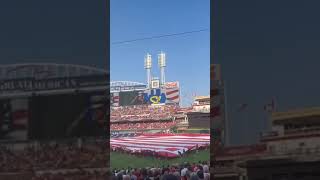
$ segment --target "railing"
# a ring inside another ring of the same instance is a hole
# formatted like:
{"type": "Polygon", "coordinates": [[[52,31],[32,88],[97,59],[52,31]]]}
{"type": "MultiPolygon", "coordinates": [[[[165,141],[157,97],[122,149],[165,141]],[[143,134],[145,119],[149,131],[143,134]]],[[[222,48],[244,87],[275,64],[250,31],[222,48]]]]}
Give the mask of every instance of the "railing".
{"type": "Polygon", "coordinates": [[[279,135],[278,132],[274,131],[269,132],[261,133],[260,136],[262,138],[275,137],[279,135]]]}
{"type": "Polygon", "coordinates": [[[79,169],[81,168],[66,169],[62,169],[48,170],[44,170],[36,171],[35,174],[43,174],[47,173],[54,174],[62,173],[65,174],[63,173],[78,172],[84,170],[88,172],[95,172],[93,171],[102,172],[108,172],[109,170],[110,169],[106,167],[104,168],[83,168],[79,169]]]}
{"type": "Polygon", "coordinates": [[[296,148],[292,149],[278,150],[269,150],[268,152],[271,154],[289,155],[294,154],[298,155],[313,154],[319,154],[320,156],[320,147],[318,148],[296,148]]]}
{"type": "Polygon", "coordinates": [[[261,135],[261,139],[262,141],[266,140],[270,140],[280,138],[285,138],[299,136],[304,137],[302,136],[319,135],[320,133],[320,128],[315,128],[313,129],[307,129],[301,130],[303,129],[297,130],[288,130],[284,131],[284,135],[281,135],[281,136],[277,133],[263,134],[261,135]]]}
{"type": "Polygon", "coordinates": [[[59,145],[75,144],[79,143],[80,140],[81,142],[81,144],[86,145],[95,144],[93,143],[99,142],[103,143],[106,139],[106,137],[83,137],[79,138],[69,138],[65,139],[47,140],[35,140],[15,141],[0,141],[1,144],[0,149],[1,147],[3,148],[4,147],[10,150],[14,151],[18,150],[22,150],[26,148],[31,147],[36,148],[44,144],[48,145],[49,144],[61,144],[59,145]]]}
{"type": "Polygon", "coordinates": [[[248,156],[244,159],[260,159],[277,158],[281,157],[286,158],[292,158],[305,157],[309,157],[316,158],[316,157],[320,158],[320,148],[294,148],[296,149],[274,150],[269,150],[265,152],[263,156],[259,156],[251,155],[253,156],[248,156]]]}
{"type": "Polygon", "coordinates": [[[3,180],[31,180],[34,175],[40,175],[46,173],[54,174],[63,173],[61,174],[70,173],[79,172],[84,170],[87,172],[110,172],[109,169],[110,168],[84,168],[82,169],[76,168],[74,169],[61,169],[51,170],[35,171],[34,173],[32,172],[23,172],[1,173],[0,171],[0,179],[3,180]]]}
{"type": "Polygon", "coordinates": [[[284,134],[289,135],[293,134],[297,134],[304,133],[302,134],[309,133],[307,134],[313,133],[315,132],[320,133],[320,127],[316,127],[318,128],[310,128],[302,129],[286,130],[285,129],[284,134]]]}
{"type": "Polygon", "coordinates": [[[160,121],[158,122],[163,121],[169,121],[175,119],[172,117],[167,117],[163,118],[147,118],[135,119],[131,119],[115,120],[110,120],[110,123],[120,123],[135,122],[151,122],[160,121]]]}
{"type": "Polygon", "coordinates": [[[34,175],[30,172],[18,172],[14,173],[0,173],[0,179],[3,180],[31,180],[33,176],[34,175]]]}

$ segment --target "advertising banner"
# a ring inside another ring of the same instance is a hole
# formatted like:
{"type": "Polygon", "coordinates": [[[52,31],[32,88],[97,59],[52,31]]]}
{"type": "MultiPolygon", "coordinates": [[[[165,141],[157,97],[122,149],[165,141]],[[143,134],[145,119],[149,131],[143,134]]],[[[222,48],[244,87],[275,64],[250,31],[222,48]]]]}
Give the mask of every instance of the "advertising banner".
{"type": "Polygon", "coordinates": [[[76,77],[56,78],[42,79],[30,78],[20,79],[6,80],[0,81],[0,93],[13,92],[26,92],[30,91],[51,90],[67,89],[74,88],[92,87],[101,86],[106,86],[106,90],[108,85],[107,78],[106,76],[89,76],[85,77],[76,77]]]}
{"type": "Polygon", "coordinates": [[[166,95],[162,88],[161,90],[160,88],[158,89],[154,89],[148,90],[144,92],[144,100],[150,104],[161,104],[166,103],[166,95]]]}
{"type": "Polygon", "coordinates": [[[165,85],[166,90],[167,89],[174,88],[178,88],[179,87],[179,83],[177,82],[166,82],[165,85]]]}
{"type": "Polygon", "coordinates": [[[175,88],[164,88],[154,89],[148,90],[144,92],[144,100],[150,104],[175,104],[179,103],[180,99],[179,93],[179,88],[177,87],[175,88]]]}

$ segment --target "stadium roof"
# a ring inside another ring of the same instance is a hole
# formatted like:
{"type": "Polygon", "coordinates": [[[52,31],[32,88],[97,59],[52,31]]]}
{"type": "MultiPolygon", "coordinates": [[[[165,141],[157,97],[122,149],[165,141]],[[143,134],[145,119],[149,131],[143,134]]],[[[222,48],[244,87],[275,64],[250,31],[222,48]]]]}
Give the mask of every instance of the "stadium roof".
{"type": "Polygon", "coordinates": [[[206,100],[210,100],[210,96],[196,96],[195,99],[196,101],[203,100],[201,101],[206,100]]]}
{"type": "Polygon", "coordinates": [[[292,110],[284,112],[276,112],[272,113],[272,118],[271,116],[272,121],[282,121],[287,120],[300,119],[304,121],[309,117],[320,117],[320,107],[311,107],[313,108],[308,108],[292,110]]]}
{"type": "Polygon", "coordinates": [[[106,75],[110,74],[105,70],[94,67],[81,65],[71,64],[67,64],[45,63],[25,63],[23,64],[12,64],[0,65],[0,80],[9,79],[16,79],[32,77],[42,78],[46,78],[69,77],[82,76],[95,75],[106,75]]]}
{"type": "Polygon", "coordinates": [[[111,81],[110,84],[110,91],[111,93],[115,92],[128,91],[145,90],[147,87],[147,85],[143,83],[136,82],[130,81],[111,81]]]}
{"type": "Polygon", "coordinates": [[[111,87],[121,87],[136,86],[146,86],[146,84],[138,82],[128,81],[111,81],[110,84],[111,87]]]}

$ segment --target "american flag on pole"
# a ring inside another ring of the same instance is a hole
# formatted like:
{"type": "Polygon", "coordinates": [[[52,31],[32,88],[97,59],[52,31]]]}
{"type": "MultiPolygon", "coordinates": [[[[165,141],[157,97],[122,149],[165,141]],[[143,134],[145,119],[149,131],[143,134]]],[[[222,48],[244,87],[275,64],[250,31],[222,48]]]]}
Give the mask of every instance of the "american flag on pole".
{"type": "Polygon", "coordinates": [[[209,146],[210,142],[210,134],[181,134],[177,135],[169,134],[153,134],[145,135],[147,134],[138,136],[132,137],[110,138],[110,143],[112,148],[119,148],[126,151],[134,153],[140,152],[153,152],[159,156],[171,158],[179,157],[179,155],[190,150],[194,150],[200,147],[204,147],[209,146]]]}

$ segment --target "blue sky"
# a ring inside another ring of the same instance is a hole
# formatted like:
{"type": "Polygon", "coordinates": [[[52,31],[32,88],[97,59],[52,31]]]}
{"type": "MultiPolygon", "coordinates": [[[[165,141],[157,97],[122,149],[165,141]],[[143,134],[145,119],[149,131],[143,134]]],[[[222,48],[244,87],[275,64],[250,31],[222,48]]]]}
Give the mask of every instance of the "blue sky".
{"type": "Polygon", "coordinates": [[[106,24],[106,6],[105,1],[71,0],[66,1],[62,0],[50,1],[34,0],[28,1],[13,0],[9,1],[1,1],[0,8],[0,20],[1,24],[0,33],[0,64],[23,63],[30,63],[34,62],[41,63],[55,63],[78,64],[86,65],[101,68],[108,69],[106,58],[106,37],[108,30],[106,24]]]}
{"type": "Polygon", "coordinates": [[[319,82],[320,73],[319,69],[320,65],[320,56],[319,52],[320,46],[320,25],[318,22],[320,1],[276,0],[266,1],[246,0],[248,1],[229,0],[231,1],[216,1],[213,20],[215,21],[215,43],[214,58],[216,62],[221,64],[223,77],[226,82],[227,100],[229,119],[230,120],[231,142],[239,144],[258,142],[259,136],[259,132],[263,131],[271,124],[268,120],[269,116],[263,109],[264,104],[271,102],[272,97],[275,97],[278,111],[286,111],[292,109],[319,106],[320,98],[319,94],[320,88],[319,82]],[[243,102],[248,104],[247,110],[240,113],[236,111],[243,102]]]}
{"type": "Polygon", "coordinates": [[[160,76],[157,64],[157,54],[161,51],[165,51],[167,58],[166,81],[179,81],[181,88],[182,105],[189,105],[191,102],[192,94],[201,95],[208,95],[210,86],[210,33],[209,29],[210,25],[210,0],[193,0],[183,1],[161,0],[141,0],[137,1],[127,0],[111,0],[110,4],[111,8],[110,26],[111,50],[110,66],[111,80],[126,80],[146,83],[146,73],[144,69],[144,57],[146,53],[151,53],[153,61],[153,75],[158,77],[160,76]],[[166,34],[177,33],[198,30],[200,29],[208,29],[208,31],[178,36],[155,39],[122,44],[116,44],[112,45],[112,42],[116,42],[166,34]]]}

